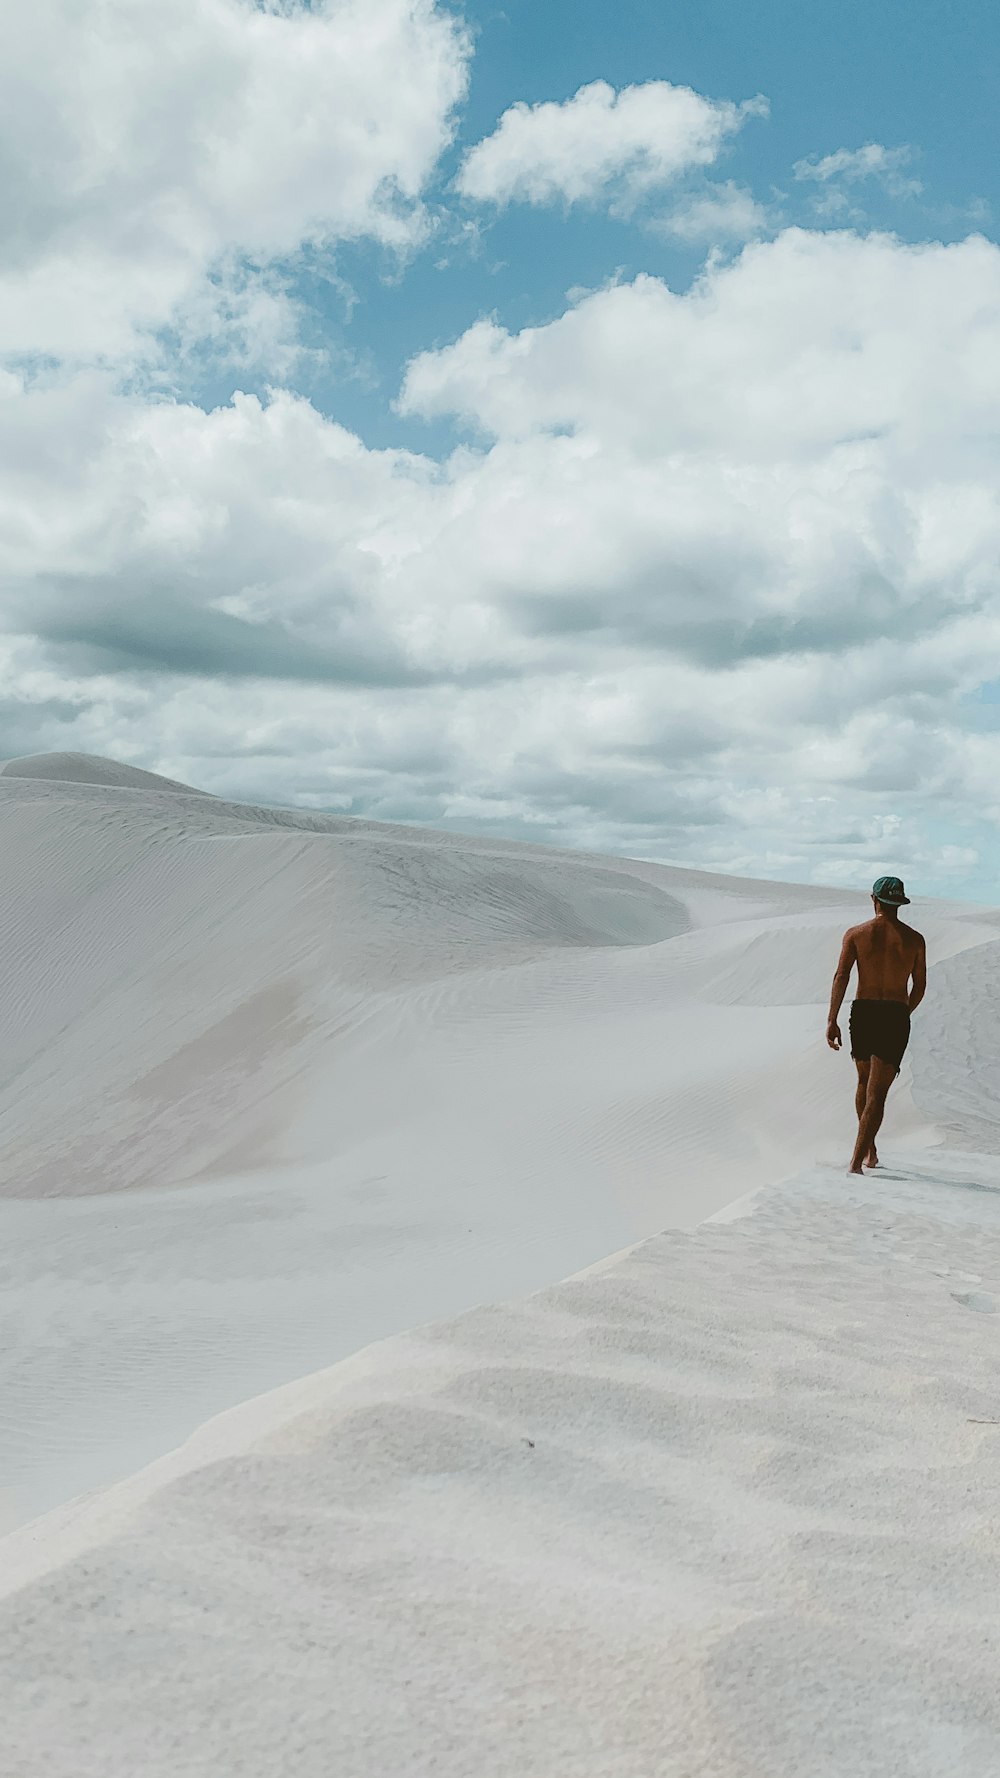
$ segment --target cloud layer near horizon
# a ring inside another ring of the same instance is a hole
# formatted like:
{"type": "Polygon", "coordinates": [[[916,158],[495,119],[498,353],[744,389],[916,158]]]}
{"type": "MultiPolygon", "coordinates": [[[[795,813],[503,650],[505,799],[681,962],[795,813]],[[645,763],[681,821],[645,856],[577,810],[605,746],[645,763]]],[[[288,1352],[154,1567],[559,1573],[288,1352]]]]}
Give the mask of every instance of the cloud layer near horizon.
{"type": "Polygon", "coordinates": [[[992,739],[947,722],[949,704],[978,683],[998,615],[1000,537],[993,416],[1000,393],[1000,251],[985,241],[913,250],[886,239],[789,231],[709,273],[683,298],[649,276],[587,296],[552,325],[513,336],[490,322],[412,363],[400,401],[408,412],[456,414],[482,436],[442,464],[402,451],[375,451],[287,392],[211,411],[120,396],[91,376],[56,390],[7,381],[2,408],[11,503],[4,517],[11,573],[7,679],[23,696],[78,701],[88,746],[120,753],[142,708],[147,750],[208,788],[280,787],[274,769],[212,763],[261,753],[313,798],[355,795],[360,778],[387,813],[503,815],[568,839],[655,847],[664,828],[730,827],[763,801],[790,842],[808,802],[832,797],[842,827],[858,797],[914,792],[996,810],[992,739]],[[932,705],[942,718],[931,744],[924,719],[932,705]]]}

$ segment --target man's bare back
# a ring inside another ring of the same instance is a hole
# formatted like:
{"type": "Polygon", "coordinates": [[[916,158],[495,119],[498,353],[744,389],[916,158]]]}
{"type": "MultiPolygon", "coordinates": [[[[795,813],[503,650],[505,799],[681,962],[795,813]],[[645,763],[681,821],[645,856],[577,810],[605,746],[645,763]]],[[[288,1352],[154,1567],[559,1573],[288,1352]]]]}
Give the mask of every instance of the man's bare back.
{"type": "Polygon", "coordinates": [[[872,895],[875,918],[847,929],[833,982],[826,1038],[830,1048],[840,1049],[842,1041],[837,1017],[855,965],[858,972],[858,993],[850,1011],[851,1049],[858,1075],[855,1104],[859,1122],[858,1135],[850,1169],[854,1174],[879,1163],[874,1140],[881,1123],[886,1095],[898,1071],[909,1039],[910,1015],[922,999],[926,988],[926,948],[923,936],[898,918],[898,907],[908,899],[898,878],[879,878],[872,895]]]}
{"type": "Polygon", "coordinates": [[[868,1000],[890,1000],[904,1002],[910,1009],[910,979],[924,950],[924,940],[921,934],[898,919],[892,920],[878,916],[850,929],[845,935],[844,945],[851,945],[858,972],[857,998],[868,1000]]]}

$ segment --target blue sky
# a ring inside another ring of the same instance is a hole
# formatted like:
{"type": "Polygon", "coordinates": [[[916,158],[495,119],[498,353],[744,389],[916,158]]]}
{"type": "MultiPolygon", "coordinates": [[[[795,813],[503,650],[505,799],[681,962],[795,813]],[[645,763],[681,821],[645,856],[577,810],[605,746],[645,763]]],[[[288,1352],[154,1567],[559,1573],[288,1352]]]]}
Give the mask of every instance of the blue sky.
{"type": "Polygon", "coordinates": [[[234,0],[108,0],[99,20],[65,0],[48,0],[0,26],[0,155],[12,169],[0,209],[1,755],[69,749],[109,754],[235,796],[635,854],[725,871],[860,886],[893,869],[932,893],[995,901],[1000,862],[1000,435],[1000,194],[994,147],[998,16],[983,4],[646,4],[470,4],[463,13],[430,0],[326,0],[270,7],[234,0]]]}
{"type": "Polygon", "coordinates": [[[346,321],[343,300],[317,282],[305,285],[323,343],[338,342],[349,361],[302,379],[319,405],[359,431],[369,444],[439,450],[452,439],[453,428],[434,428],[393,415],[391,404],[410,356],[455,338],[476,316],[495,312],[509,329],[543,324],[564,311],[568,290],[647,270],[683,290],[701,270],[704,251],[652,236],[639,222],[610,219],[598,205],[536,211],[519,204],[486,218],[448,189],[464,149],[489,134],[511,103],[567,99],[591,80],[607,80],[617,89],[657,79],[688,86],[705,95],[743,99],[762,93],[770,103],[769,117],[750,123],[726,150],[722,170],[793,223],[816,227],[810,188],[792,175],[795,162],[872,142],[912,149],[911,174],[925,186],[919,197],[894,198],[874,179],[857,192],[869,226],[890,229],[905,240],[959,240],[975,226],[994,234],[1000,207],[1000,170],[994,150],[998,93],[988,46],[1000,47],[998,14],[980,0],[959,7],[921,0],[846,1],[828,8],[765,0],[750,7],[727,0],[666,4],[588,0],[572,5],[513,0],[505,6],[471,4],[463,12],[476,36],[469,95],[452,149],[444,156],[433,196],[458,222],[475,218],[483,231],[474,243],[419,254],[401,277],[393,261],[369,246],[337,248],[337,268],[359,299],[346,321]]]}

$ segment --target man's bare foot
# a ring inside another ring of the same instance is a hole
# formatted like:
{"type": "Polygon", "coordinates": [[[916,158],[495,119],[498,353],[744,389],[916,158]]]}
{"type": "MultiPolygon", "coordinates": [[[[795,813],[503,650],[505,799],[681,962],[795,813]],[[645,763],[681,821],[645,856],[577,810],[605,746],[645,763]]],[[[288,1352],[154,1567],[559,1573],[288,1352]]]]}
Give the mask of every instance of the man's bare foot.
{"type": "Polygon", "coordinates": [[[874,1146],[872,1146],[865,1158],[864,1165],[870,1169],[876,1167],[880,1164],[878,1156],[874,1146]]]}
{"type": "Polygon", "coordinates": [[[847,1171],[847,1176],[863,1176],[863,1169],[861,1165],[852,1165],[847,1171]]]}

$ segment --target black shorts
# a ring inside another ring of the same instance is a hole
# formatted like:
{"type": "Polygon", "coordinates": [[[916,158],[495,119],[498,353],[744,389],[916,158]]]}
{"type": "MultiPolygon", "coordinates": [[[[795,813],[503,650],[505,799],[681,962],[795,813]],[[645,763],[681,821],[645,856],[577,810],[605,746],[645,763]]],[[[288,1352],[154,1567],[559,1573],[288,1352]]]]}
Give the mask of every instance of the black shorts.
{"type": "Polygon", "coordinates": [[[898,1074],[910,1033],[910,1014],[905,1004],[897,1001],[858,999],[852,1003],[849,1022],[852,1057],[857,1060],[868,1061],[874,1056],[892,1065],[898,1074]]]}

